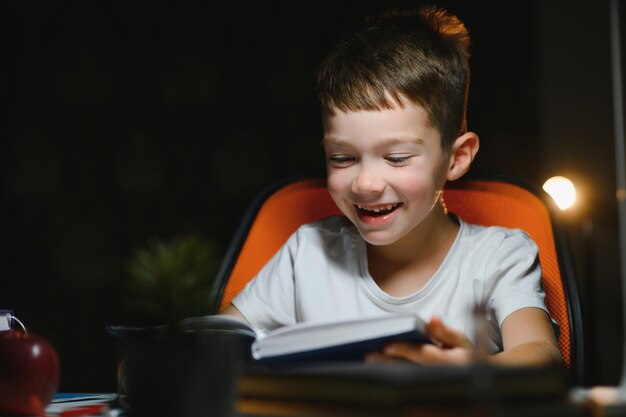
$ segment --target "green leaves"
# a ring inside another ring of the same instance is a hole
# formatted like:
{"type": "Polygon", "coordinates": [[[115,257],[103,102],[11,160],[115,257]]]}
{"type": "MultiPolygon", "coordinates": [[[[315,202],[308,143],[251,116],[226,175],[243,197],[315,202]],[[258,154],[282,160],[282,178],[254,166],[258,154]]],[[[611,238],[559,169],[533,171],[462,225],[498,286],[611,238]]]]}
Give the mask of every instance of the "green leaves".
{"type": "Polygon", "coordinates": [[[209,291],[219,264],[220,258],[216,244],[197,235],[189,235],[176,238],[170,241],[153,240],[145,246],[135,249],[130,260],[125,267],[129,278],[127,307],[147,319],[159,323],[174,324],[186,317],[208,314],[209,304],[209,291]]]}

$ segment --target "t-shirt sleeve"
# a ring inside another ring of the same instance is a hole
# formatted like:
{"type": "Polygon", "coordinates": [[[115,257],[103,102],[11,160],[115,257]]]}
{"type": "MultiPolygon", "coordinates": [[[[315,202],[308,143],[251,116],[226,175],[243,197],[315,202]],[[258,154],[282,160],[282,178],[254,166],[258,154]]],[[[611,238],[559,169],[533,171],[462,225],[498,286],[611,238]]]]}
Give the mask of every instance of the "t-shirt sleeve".
{"type": "Polygon", "coordinates": [[[295,232],[279,250],[237,296],[231,302],[255,329],[265,331],[295,323],[294,274],[294,262],[298,248],[298,232],[295,232]]]}
{"type": "Polygon", "coordinates": [[[501,326],[504,320],[512,313],[522,308],[531,307],[536,307],[548,312],[545,303],[545,295],[541,278],[542,274],[538,254],[538,248],[528,235],[521,231],[516,230],[511,234],[504,236],[499,246],[490,260],[488,266],[489,288],[491,293],[489,302],[499,326],[501,326]]]}

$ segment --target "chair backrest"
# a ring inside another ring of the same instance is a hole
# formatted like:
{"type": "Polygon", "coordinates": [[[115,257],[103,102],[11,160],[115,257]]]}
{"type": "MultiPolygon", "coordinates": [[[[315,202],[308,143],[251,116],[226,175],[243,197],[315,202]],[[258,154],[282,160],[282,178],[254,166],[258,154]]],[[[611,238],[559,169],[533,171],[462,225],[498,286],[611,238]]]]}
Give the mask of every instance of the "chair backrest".
{"type": "MultiPolygon", "coordinates": [[[[560,324],[558,343],[565,362],[575,383],[580,383],[583,378],[583,342],[581,310],[572,264],[567,245],[561,234],[555,217],[551,216],[553,205],[543,192],[531,191],[526,187],[501,179],[468,179],[448,183],[444,192],[444,200],[449,211],[456,214],[467,222],[486,226],[495,225],[524,230],[538,245],[547,305],[553,318],[560,324]]],[[[215,282],[212,297],[215,312],[224,309],[286,241],[299,226],[331,215],[341,214],[327,192],[325,180],[320,178],[300,178],[295,180],[288,180],[276,185],[259,197],[249,210],[229,248],[215,282]]]]}

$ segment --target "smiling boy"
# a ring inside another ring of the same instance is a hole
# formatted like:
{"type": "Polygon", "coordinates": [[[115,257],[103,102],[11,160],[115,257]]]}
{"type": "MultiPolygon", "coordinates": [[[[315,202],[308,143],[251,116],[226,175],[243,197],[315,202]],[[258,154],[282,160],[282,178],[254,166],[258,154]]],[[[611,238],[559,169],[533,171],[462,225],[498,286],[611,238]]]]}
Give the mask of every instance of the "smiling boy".
{"type": "Polygon", "coordinates": [[[440,9],[426,7],[418,13],[391,13],[368,19],[338,43],[323,62],[318,73],[324,135],[323,144],[327,161],[327,185],[331,196],[346,217],[334,217],[301,227],[223,312],[246,320],[261,331],[304,321],[323,321],[412,312],[428,321],[427,330],[436,343],[432,345],[395,343],[369,355],[368,360],[403,359],[421,363],[467,363],[474,357],[473,307],[485,300],[489,309],[490,350],[492,362],[513,365],[542,364],[561,359],[545,304],[536,245],[522,231],[471,225],[447,212],[441,196],[446,181],[458,179],[467,172],[479,148],[479,137],[466,129],[465,116],[469,78],[469,35],[460,20],[440,9]]]}

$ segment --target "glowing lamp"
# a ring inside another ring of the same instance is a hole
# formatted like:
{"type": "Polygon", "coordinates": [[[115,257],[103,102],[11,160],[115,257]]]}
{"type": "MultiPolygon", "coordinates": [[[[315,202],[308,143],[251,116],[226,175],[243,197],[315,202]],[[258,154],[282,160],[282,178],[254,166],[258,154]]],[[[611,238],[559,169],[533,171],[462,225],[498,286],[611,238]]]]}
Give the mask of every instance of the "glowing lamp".
{"type": "Polygon", "coordinates": [[[576,199],[576,191],[573,183],[567,178],[560,176],[556,176],[547,180],[543,185],[543,189],[550,195],[561,210],[565,210],[571,207],[574,203],[576,199]]]}

